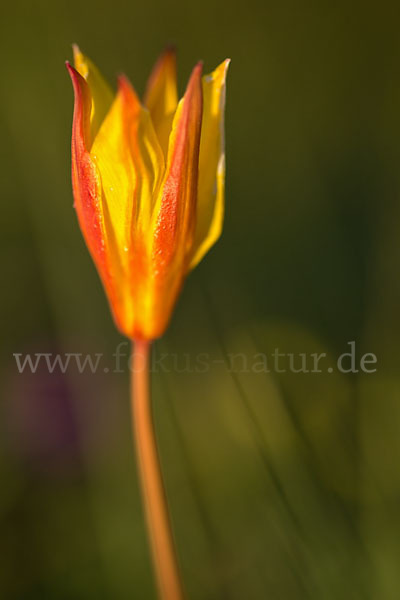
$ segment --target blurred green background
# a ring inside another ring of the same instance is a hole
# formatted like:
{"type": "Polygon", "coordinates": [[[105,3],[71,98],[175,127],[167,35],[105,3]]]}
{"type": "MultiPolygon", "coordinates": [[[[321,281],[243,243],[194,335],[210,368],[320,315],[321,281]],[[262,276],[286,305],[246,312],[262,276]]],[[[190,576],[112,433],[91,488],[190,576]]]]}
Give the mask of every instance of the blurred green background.
{"type": "Polygon", "coordinates": [[[63,63],[71,57],[71,43],[77,42],[112,82],[123,70],[141,93],[152,64],[165,43],[175,42],[178,48],[179,80],[181,93],[194,62],[203,57],[208,72],[227,56],[231,57],[227,99],[227,209],[223,238],[188,280],[165,338],[156,344],[155,353],[178,357],[173,367],[153,373],[155,416],[168,495],[189,599],[276,600],[397,600],[400,596],[400,381],[399,315],[400,219],[400,69],[399,8],[397,2],[237,1],[32,1],[13,1],[2,7],[0,43],[2,47],[0,118],[2,135],[1,184],[1,368],[0,471],[0,597],[8,599],[152,599],[156,597],[144,526],[129,427],[128,368],[113,374],[113,354],[123,339],[115,331],[101,286],[81,237],[72,206],[69,150],[73,102],[71,85],[63,63]],[[375,374],[309,373],[266,373],[229,367],[230,353],[240,353],[251,360],[257,353],[326,352],[334,361],[354,339],[358,355],[374,352],[378,360],[375,374]],[[75,369],[19,373],[12,353],[104,353],[101,370],[81,374],[75,369]],[[210,368],[203,374],[186,367],[206,352],[210,368]]]}

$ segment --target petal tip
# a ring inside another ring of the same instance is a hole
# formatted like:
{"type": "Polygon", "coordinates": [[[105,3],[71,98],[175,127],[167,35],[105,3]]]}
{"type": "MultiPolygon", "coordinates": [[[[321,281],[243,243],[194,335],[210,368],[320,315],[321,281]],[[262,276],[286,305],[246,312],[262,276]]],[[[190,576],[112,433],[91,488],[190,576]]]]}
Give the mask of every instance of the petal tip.
{"type": "Polygon", "coordinates": [[[188,86],[188,88],[191,83],[196,81],[201,78],[202,73],[204,64],[202,60],[199,60],[193,69],[189,80],[188,86]]]}
{"type": "Polygon", "coordinates": [[[118,86],[131,86],[129,79],[125,73],[119,73],[117,76],[117,80],[118,86]]]}
{"type": "Polygon", "coordinates": [[[167,56],[171,56],[175,57],[177,52],[177,49],[175,44],[173,43],[168,43],[165,47],[163,52],[162,55],[167,56]]]}
{"type": "Polygon", "coordinates": [[[203,66],[203,61],[199,61],[195,66],[192,71],[187,84],[184,96],[184,98],[191,98],[198,95],[202,99],[202,85],[201,85],[203,66]]]}
{"type": "Polygon", "coordinates": [[[65,65],[70,75],[72,81],[74,85],[80,83],[83,78],[82,77],[75,67],[67,60],[66,62],[65,60],[65,65]]]}
{"type": "Polygon", "coordinates": [[[65,63],[65,65],[70,75],[70,76],[73,81],[76,80],[78,74],[76,70],[73,66],[69,61],[70,60],[66,60],[65,63]]]}
{"type": "Polygon", "coordinates": [[[193,69],[189,79],[185,93],[193,90],[198,87],[201,89],[201,80],[203,68],[203,61],[199,61],[195,66],[193,69]]]}
{"type": "Polygon", "coordinates": [[[126,92],[132,93],[136,95],[135,92],[134,88],[128,77],[123,73],[120,73],[117,78],[118,89],[123,93],[128,93],[126,92]]]}
{"type": "Polygon", "coordinates": [[[121,98],[125,106],[129,105],[137,111],[141,105],[140,101],[138,97],[134,88],[129,79],[125,74],[122,73],[117,76],[118,90],[121,98]]]}
{"type": "Polygon", "coordinates": [[[230,66],[231,60],[230,58],[226,58],[221,64],[220,67],[223,73],[223,82],[225,82],[226,77],[229,66],[230,66]]]}

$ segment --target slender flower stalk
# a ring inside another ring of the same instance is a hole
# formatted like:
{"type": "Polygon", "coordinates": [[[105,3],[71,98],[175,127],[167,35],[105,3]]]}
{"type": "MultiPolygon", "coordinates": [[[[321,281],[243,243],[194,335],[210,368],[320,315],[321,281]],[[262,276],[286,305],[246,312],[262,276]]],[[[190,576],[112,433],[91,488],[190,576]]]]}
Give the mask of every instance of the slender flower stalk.
{"type": "Polygon", "coordinates": [[[135,439],[137,456],[143,499],[145,508],[153,558],[160,597],[164,600],[183,600],[184,596],[175,548],[161,471],[154,428],[150,397],[149,367],[150,343],[144,340],[134,342],[133,346],[134,358],[131,396],[132,406],[132,423],[135,439]]]}
{"type": "Polygon", "coordinates": [[[223,61],[211,74],[202,76],[202,62],[194,67],[183,96],[178,103],[175,52],[169,48],[161,55],[150,76],[142,104],[127,78],[122,75],[118,81],[118,92],[114,94],[94,64],[74,46],[74,66],[67,64],[74,88],[75,98],[72,138],[72,180],[75,206],[80,227],[104,287],[116,325],[121,333],[134,341],[134,371],[132,385],[132,415],[142,491],[159,591],[161,600],[182,600],[183,591],[160,467],[151,409],[149,382],[149,357],[151,342],[164,333],[186,276],[199,262],[220,236],[223,221],[225,167],[224,134],[225,81],[229,60],[223,61]]]}

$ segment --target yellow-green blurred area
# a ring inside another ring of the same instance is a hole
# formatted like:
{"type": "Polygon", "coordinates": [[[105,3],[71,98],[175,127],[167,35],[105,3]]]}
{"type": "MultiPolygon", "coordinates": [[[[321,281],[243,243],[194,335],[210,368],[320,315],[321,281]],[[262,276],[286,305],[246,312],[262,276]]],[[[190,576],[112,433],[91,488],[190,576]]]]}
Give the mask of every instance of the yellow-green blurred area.
{"type": "Polygon", "coordinates": [[[74,95],[63,61],[71,58],[73,41],[98,64],[111,82],[124,71],[141,94],[152,64],[166,43],[177,44],[181,94],[193,64],[202,57],[207,73],[226,57],[231,57],[227,98],[227,188],[225,229],[220,242],[189,277],[166,336],[155,344],[155,358],[170,357],[153,368],[153,400],[161,458],[183,574],[189,600],[397,600],[400,596],[400,286],[400,11],[397,2],[239,1],[14,1],[3,4],[0,29],[1,60],[1,368],[0,469],[0,597],[5,600],[152,600],[156,597],[131,440],[127,357],[115,368],[116,347],[123,341],[114,328],[105,297],[77,225],[70,182],[70,138],[74,95]],[[376,372],[299,373],[250,368],[256,355],[326,353],[332,365],[354,340],[358,363],[364,352],[377,355],[376,372]],[[102,354],[100,369],[81,373],[72,363],[65,373],[44,368],[19,373],[13,353],[102,354]],[[200,355],[207,365],[196,369],[200,355]]]}

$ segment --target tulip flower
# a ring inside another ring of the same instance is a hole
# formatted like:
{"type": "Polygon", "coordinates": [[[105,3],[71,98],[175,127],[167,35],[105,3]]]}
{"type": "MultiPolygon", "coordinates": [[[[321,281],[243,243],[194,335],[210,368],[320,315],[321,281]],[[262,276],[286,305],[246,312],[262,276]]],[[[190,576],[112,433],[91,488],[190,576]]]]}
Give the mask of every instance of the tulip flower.
{"type": "Polygon", "coordinates": [[[229,60],[225,60],[210,74],[202,77],[202,63],[194,67],[182,99],[178,102],[175,53],[171,48],[164,52],[152,70],[142,103],[125,76],[120,76],[115,96],[92,62],[74,46],[75,67],[67,63],[75,94],[72,140],[72,180],[75,205],[80,227],[101,279],[118,329],[135,343],[132,394],[132,414],[141,484],[160,597],[164,600],[181,600],[184,596],[164,490],[151,411],[149,387],[149,343],[164,333],[186,276],[199,262],[220,236],[223,221],[225,168],[224,133],[225,81],[229,60]]]}
{"type": "Polygon", "coordinates": [[[130,339],[155,339],[164,333],[186,276],[215,242],[221,233],[224,208],[224,187],[225,165],[223,128],[224,124],[225,80],[229,60],[224,61],[212,74],[201,77],[202,64],[195,65],[183,97],[178,103],[177,96],[175,54],[170,48],[160,57],[149,79],[142,104],[126,77],[120,76],[115,97],[94,64],[75,47],[75,68],[67,64],[74,85],[75,99],[72,146],[72,176],[75,205],[81,229],[103,283],[117,327],[130,339]]]}

